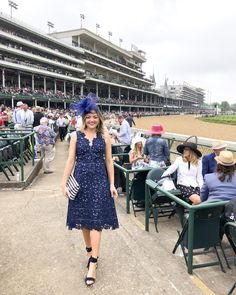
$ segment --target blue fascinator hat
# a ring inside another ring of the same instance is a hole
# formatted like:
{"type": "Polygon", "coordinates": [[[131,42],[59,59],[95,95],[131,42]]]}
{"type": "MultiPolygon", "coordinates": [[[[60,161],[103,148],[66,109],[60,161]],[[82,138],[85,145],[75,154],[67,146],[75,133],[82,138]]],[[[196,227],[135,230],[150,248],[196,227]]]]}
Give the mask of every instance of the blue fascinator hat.
{"type": "Polygon", "coordinates": [[[70,109],[75,111],[77,115],[85,116],[87,114],[93,111],[98,112],[100,112],[100,110],[96,103],[98,99],[94,93],[90,93],[85,97],[80,101],[81,102],[75,103],[70,104],[70,109]]]}

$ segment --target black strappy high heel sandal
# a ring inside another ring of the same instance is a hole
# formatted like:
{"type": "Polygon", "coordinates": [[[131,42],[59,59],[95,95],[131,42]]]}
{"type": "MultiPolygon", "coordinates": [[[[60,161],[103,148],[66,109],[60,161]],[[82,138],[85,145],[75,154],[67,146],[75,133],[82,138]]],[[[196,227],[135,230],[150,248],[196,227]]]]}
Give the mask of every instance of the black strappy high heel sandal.
{"type": "MultiPolygon", "coordinates": [[[[97,278],[91,277],[86,277],[85,279],[85,283],[87,287],[89,287],[93,285],[95,283],[96,279],[97,278]]],[[[97,265],[97,258],[95,258],[91,256],[89,259],[88,264],[88,269],[90,265],[90,263],[96,263],[97,265]]]]}
{"type": "MultiPolygon", "coordinates": [[[[86,247],[86,249],[87,253],[93,252],[92,251],[92,247],[86,247]]],[[[91,256],[88,258],[87,268],[89,268],[89,260],[91,256]]],[[[98,259],[100,257],[97,257],[97,261],[98,259]]],[[[98,265],[97,263],[97,267],[98,269],[98,265]]]]}

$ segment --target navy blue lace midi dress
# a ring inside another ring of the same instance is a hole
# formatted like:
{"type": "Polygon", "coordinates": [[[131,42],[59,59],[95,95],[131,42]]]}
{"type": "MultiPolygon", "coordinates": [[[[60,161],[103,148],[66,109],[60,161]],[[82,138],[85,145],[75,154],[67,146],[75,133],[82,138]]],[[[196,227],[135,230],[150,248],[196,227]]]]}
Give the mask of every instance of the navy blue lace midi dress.
{"type": "Polygon", "coordinates": [[[69,199],[67,218],[67,225],[69,229],[85,229],[102,231],[104,229],[115,229],[119,227],[114,201],[114,200],[110,192],[110,186],[108,180],[108,176],[105,164],[105,141],[99,133],[98,133],[91,143],[89,141],[85,136],[81,131],[77,132],[76,157],[76,163],[74,171],[74,176],[80,185],[80,190],[74,201],[69,199]]]}

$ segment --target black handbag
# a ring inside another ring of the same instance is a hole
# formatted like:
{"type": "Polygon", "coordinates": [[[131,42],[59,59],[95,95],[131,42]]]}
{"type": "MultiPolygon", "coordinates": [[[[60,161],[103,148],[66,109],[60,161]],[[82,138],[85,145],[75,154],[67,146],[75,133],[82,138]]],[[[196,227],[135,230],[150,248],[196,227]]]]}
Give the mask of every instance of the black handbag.
{"type": "Polygon", "coordinates": [[[66,185],[69,192],[69,196],[68,196],[70,200],[75,200],[76,197],[80,189],[80,185],[79,184],[72,174],[71,174],[67,181],[67,184],[66,185]]]}

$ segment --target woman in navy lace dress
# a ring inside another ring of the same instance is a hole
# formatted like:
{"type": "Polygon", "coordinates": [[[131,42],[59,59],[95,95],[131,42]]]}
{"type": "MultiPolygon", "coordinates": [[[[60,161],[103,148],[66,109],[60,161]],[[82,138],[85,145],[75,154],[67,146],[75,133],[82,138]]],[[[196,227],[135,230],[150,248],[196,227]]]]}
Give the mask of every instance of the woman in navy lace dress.
{"type": "Polygon", "coordinates": [[[81,130],[72,135],[70,143],[69,156],[65,167],[62,184],[62,190],[64,195],[69,197],[68,191],[66,187],[67,180],[74,167],[74,176],[80,185],[80,190],[74,201],[69,199],[67,219],[67,225],[69,229],[77,228],[82,230],[87,252],[89,257],[88,264],[88,273],[85,279],[86,286],[91,286],[95,282],[96,274],[97,260],[100,249],[101,233],[103,229],[114,229],[118,228],[118,222],[115,207],[114,200],[117,196],[117,192],[114,185],[114,170],[111,151],[111,144],[109,136],[103,129],[103,123],[101,114],[97,106],[91,97],[87,97],[74,106],[82,116],[83,122],[83,126],[81,130]]]}

